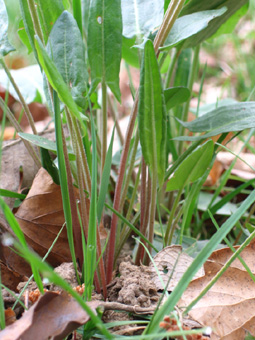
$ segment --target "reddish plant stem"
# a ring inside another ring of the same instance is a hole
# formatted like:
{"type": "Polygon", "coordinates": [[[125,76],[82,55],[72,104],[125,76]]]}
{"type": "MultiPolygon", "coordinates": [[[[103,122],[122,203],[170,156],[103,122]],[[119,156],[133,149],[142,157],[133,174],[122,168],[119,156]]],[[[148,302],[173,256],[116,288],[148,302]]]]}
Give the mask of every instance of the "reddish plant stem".
{"type": "MultiPolygon", "coordinates": [[[[114,200],[113,208],[118,211],[119,211],[121,192],[125,171],[126,163],[132,135],[134,127],[137,114],[138,104],[138,91],[137,91],[135,100],[131,114],[124,144],[121,156],[119,174],[116,186],[114,200]]],[[[116,232],[118,217],[113,213],[111,225],[108,251],[107,256],[107,285],[112,279],[112,275],[114,262],[115,244],[115,240],[116,232]]]]}
{"type": "MultiPolygon", "coordinates": [[[[129,149],[132,135],[137,114],[138,104],[138,90],[136,94],[135,100],[131,114],[127,131],[125,141],[122,152],[119,173],[115,191],[114,202],[113,206],[115,210],[119,211],[120,199],[126,164],[129,149]]],[[[159,48],[164,42],[170,31],[182,8],[185,0],[172,0],[169,5],[164,17],[162,24],[155,38],[154,43],[154,48],[157,55],[159,54],[159,48]]],[[[109,246],[107,252],[107,283],[111,282],[113,269],[115,248],[115,242],[116,232],[118,217],[114,214],[113,214],[111,226],[111,230],[109,242],[109,246]]]]}

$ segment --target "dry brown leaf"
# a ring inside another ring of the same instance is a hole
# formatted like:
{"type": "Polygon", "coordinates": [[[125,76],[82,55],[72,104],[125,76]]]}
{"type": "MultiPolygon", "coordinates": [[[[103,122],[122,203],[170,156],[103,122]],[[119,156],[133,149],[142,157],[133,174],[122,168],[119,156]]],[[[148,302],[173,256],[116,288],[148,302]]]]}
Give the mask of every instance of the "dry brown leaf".
{"type": "MultiPolygon", "coordinates": [[[[237,159],[234,167],[231,171],[231,173],[245,179],[251,179],[255,177],[255,174],[251,167],[255,168],[255,158],[254,154],[248,153],[240,153],[239,155],[241,159],[237,159]],[[246,163],[245,163],[241,160],[243,159],[246,163]]],[[[236,157],[236,156],[228,152],[222,152],[224,151],[217,153],[217,160],[222,163],[222,165],[226,168],[228,168],[231,163],[233,162],[236,157]]]]}
{"type": "MultiPolygon", "coordinates": [[[[255,328],[250,320],[255,317],[255,284],[243,266],[237,258],[207,293],[192,309],[189,314],[194,319],[206,326],[212,327],[214,331],[211,339],[218,339],[239,340],[244,339],[245,330],[248,330],[254,337],[255,333],[255,328]]],[[[193,280],[178,303],[179,307],[184,307],[189,305],[207,285],[214,277],[230,257],[234,253],[228,248],[224,248],[213,253],[208,261],[204,264],[205,274],[203,277],[193,280]]],[[[242,251],[241,256],[249,267],[253,274],[255,272],[255,262],[254,258],[255,242],[252,242],[242,251]]]]}
{"type": "Polygon", "coordinates": [[[24,276],[10,269],[0,260],[0,261],[1,281],[4,285],[13,291],[17,291],[17,287],[20,282],[23,281],[27,280],[28,279],[24,276]]]}
{"type": "MultiPolygon", "coordinates": [[[[34,179],[32,186],[26,198],[21,205],[15,216],[25,236],[28,243],[39,255],[43,257],[51,246],[65,221],[62,203],[61,191],[60,186],[56,185],[45,169],[41,168],[34,179]]],[[[54,267],[59,265],[63,262],[71,262],[71,257],[67,237],[66,229],[64,229],[58,239],[46,260],[54,267]]],[[[7,265],[14,270],[22,274],[30,275],[30,267],[22,258],[15,254],[8,248],[4,247],[3,252],[7,265]]]]}
{"type": "MultiPolygon", "coordinates": [[[[51,337],[54,340],[61,340],[80,326],[84,324],[89,320],[89,316],[87,314],[81,307],[71,296],[64,292],[60,294],[53,292],[46,292],[28,311],[23,314],[22,318],[4,329],[0,334],[0,339],[5,340],[18,340],[22,339],[31,340],[45,340],[51,337]]],[[[96,313],[96,308],[100,305],[100,301],[93,301],[91,302],[87,302],[88,306],[96,313]]]]}
{"type": "MultiPolygon", "coordinates": [[[[193,258],[188,255],[182,251],[182,247],[177,245],[172,245],[165,248],[156,254],[154,258],[154,262],[160,274],[165,286],[168,281],[171,275],[171,279],[168,286],[167,290],[172,291],[178,283],[184,273],[191,264],[193,262],[193,258]]],[[[164,288],[154,266],[152,261],[149,266],[151,273],[152,279],[156,286],[158,290],[163,290],[164,288]]],[[[202,268],[195,276],[198,277],[205,275],[202,268]]]]}

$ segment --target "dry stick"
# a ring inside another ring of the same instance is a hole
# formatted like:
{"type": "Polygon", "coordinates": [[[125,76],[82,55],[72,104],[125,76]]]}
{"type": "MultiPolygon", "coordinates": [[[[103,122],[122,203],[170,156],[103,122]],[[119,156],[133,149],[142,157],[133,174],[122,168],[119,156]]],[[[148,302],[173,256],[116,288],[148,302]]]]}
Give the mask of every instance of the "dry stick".
{"type": "Polygon", "coordinates": [[[33,117],[30,111],[28,106],[25,101],[17,85],[8,68],[3,59],[0,59],[0,62],[3,67],[3,68],[15,90],[18,96],[23,108],[29,123],[34,134],[36,135],[38,134],[35,126],[33,117]]]}
{"type": "MultiPolygon", "coordinates": [[[[2,98],[0,96],[0,107],[4,112],[6,109],[6,114],[9,120],[17,132],[23,132],[23,131],[20,125],[13,115],[9,108],[6,105],[2,98]]],[[[34,149],[29,142],[23,139],[22,140],[29,153],[33,159],[38,168],[40,168],[41,167],[41,163],[39,158],[34,149]]]]}
{"type": "MultiPolygon", "coordinates": [[[[122,186],[124,178],[124,174],[127,160],[128,152],[134,127],[135,121],[137,115],[138,103],[138,91],[137,91],[129,122],[128,128],[126,134],[125,142],[123,148],[120,165],[119,174],[116,186],[113,208],[118,211],[119,211],[120,198],[122,186]]],[[[156,36],[154,44],[155,53],[158,54],[158,49],[164,42],[170,31],[184,4],[185,0],[172,0],[169,5],[166,13],[164,17],[163,22],[156,36]]],[[[115,247],[115,242],[116,230],[118,218],[115,214],[113,214],[111,226],[111,231],[110,235],[108,252],[107,261],[107,283],[111,282],[112,276],[114,259],[115,247]]]]}

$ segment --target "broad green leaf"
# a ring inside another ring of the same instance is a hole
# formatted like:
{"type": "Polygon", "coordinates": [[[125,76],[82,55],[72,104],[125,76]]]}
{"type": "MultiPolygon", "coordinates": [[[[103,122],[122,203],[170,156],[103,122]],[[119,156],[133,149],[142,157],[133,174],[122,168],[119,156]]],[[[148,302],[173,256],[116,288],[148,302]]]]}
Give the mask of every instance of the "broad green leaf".
{"type": "MultiPolygon", "coordinates": [[[[202,211],[207,211],[212,199],[213,196],[214,195],[206,192],[200,192],[198,200],[198,203],[197,208],[202,211]]],[[[216,211],[215,210],[214,214],[221,215],[230,216],[235,212],[237,211],[238,207],[236,204],[230,202],[226,202],[225,204],[216,211]]],[[[216,204],[222,199],[219,197],[217,197],[214,202],[216,204]]]]}
{"type": "Polygon", "coordinates": [[[42,30],[45,43],[47,43],[49,35],[54,24],[58,18],[65,9],[62,0],[37,0],[36,2],[37,12],[39,17],[41,28],[42,30]]]}
{"type": "Polygon", "coordinates": [[[78,27],[76,21],[68,11],[64,11],[57,20],[54,25],[50,34],[47,45],[47,50],[59,72],[72,93],[73,98],[77,105],[82,108],[86,108],[86,102],[85,95],[87,88],[88,74],[86,68],[84,46],[79,28],[78,27]]]}
{"type": "MultiPolygon", "coordinates": [[[[49,140],[48,139],[38,135],[35,135],[27,133],[18,133],[18,134],[21,138],[26,140],[42,148],[46,149],[50,151],[57,152],[57,149],[56,142],[49,140]]],[[[69,158],[71,160],[75,160],[75,155],[73,152],[70,148],[71,147],[67,147],[69,158]]]]}
{"type": "Polygon", "coordinates": [[[190,95],[190,91],[188,88],[179,86],[181,87],[175,87],[169,88],[164,90],[164,95],[165,99],[166,107],[168,110],[175,106],[176,106],[183,103],[188,100],[188,99],[190,95]]]}
{"type": "Polygon", "coordinates": [[[7,35],[8,33],[8,15],[6,9],[5,4],[3,0],[0,0],[0,58],[4,57],[6,55],[12,51],[13,51],[16,49],[9,43],[7,35]]]}
{"type": "MultiPolygon", "coordinates": [[[[27,104],[28,104],[38,99],[41,95],[44,99],[43,82],[42,76],[39,65],[32,65],[27,67],[16,70],[10,70],[12,76],[17,84],[19,89],[27,104]],[[37,96],[39,92],[40,96],[37,96]]],[[[0,84],[19,102],[19,98],[15,90],[9,80],[4,70],[0,70],[0,84]]]]}
{"type": "Polygon", "coordinates": [[[20,20],[19,25],[18,33],[19,37],[22,42],[27,48],[28,51],[27,52],[29,55],[33,50],[33,49],[30,43],[29,38],[25,29],[24,23],[23,20],[20,20]]]}
{"type": "Polygon", "coordinates": [[[220,107],[205,114],[190,122],[184,122],[178,119],[179,122],[186,128],[192,132],[204,132],[209,131],[205,134],[200,136],[187,137],[189,136],[176,137],[175,140],[188,140],[192,141],[205,139],[219,134],[234,131],[242,131],[242,130],[255,127],[255,102],[240,102],[242,103],[231,104],[227,106],[220,107]]]}
{"type": "Polygon", "coordinates": [[[182,10],[181,15],[182,16],[197,12],[222,8],[223,6],[227,8],[227,11],[220,16],[216,18],[210,22],[207,28],[187,39],[184,44],[183,48],[192,47],[196,46],[216,33],[219,28],[237,11],[249,1],[247,0],[214,0],[208,1],[194,0],[190,0],[187,4],[182,10]]]}
{"type": "Polygon", "coordinates": [[[109,87],[118,100],[120,101],[121,97],[119,86],[119,76],[121,57],[122,31],[122,26],[121,5],[120,0],[110,0],[106,1],[96,0],[91,1],[88,28],[88,54],[91,71],[91,80],[92,78],[91,92],[94,91],[99,82],[104,81],[109,87]]]}
{"type": "Polygon", "coordinates": [[[37,54],[34,42],[35,31],[34,28],[33,23],[28,5],[28,4],[27,0],[19,0],[19,2],[21,10],[22,18],[25,30],[26,31],[29,42],[34,52],[35,56],[37,56],[37,54]]]}
{"type": "Polygon", "coordinates": [[[143,154],[145,161],[153,171],[157,171],[159,184],[162,186],[164,179],[166,164],[166,115],[163,91],[162,88],[160,71],[152,42],[148,40],[145,45],[141,73],[141,77],[139,91],[139,97],[138,116],[140,140],[143,154]]]}
{"type": "Polygon", "coordinates": [[[76,104],[73,99],[68,87],[62,77],[57,68],[47,53],[40,39],[36,35],[35,40],[35,44],[38,55],[39,60],[42,67],[51,85],[57,92],[61,100],[69,109],[71,113],[75,115],[82,124],[82,119],[88,119],[85,116],[81,117],[81,115],[76,104]]]}
{"type": "Polygon", "coordinates": [[[186,39],[203,30],[209,25],[210,21],[220,16],[227,11],[227,7],[223,7],[216,10],[211,10],[198,12],[183,16],[177,19],[172,28],[165,42],[163,47],[160,48],[160,50],[168,50],[174,46],[175,46],[186,39]]]}
{"type": "Polygon", "coordinates": [[[212,39],[219,36],[223,34],[229,34],[233,33],[235,27],[240,19],[245,15],[249,8],[249,4],[247,3],[238,10],[223,24],[221,26],[218,30],[212,37],[212,39]]]}
{"type": "MultiPolygon", "coordinates": [[[[237,101],[235,99],[231,98],[225,98],[216,102],[203,105],[199,107],[198,117],[199,116],[201,116],[217,108],[224,106],[228,106],[228,105],[237,103],[237,101]]],[[[189,111],[196,114],[197,110],[197,108],[190,108],[189,111]]]]}
{"type": "Polygon", "coordinates": [[[123,36],[122,39],[122,58],[129,64],[134,67],[138,68],[140,67],[138,49],[132,46],[134,46],[135,45],[136,39],[128,39],[123,36]]]}
{"type": "Polygon", "coordinates": [[[128,1],[126,0],[122,0],[121,2],[123,22],[123,35],[127,38],[132,38],[135,36],[146,35],[146,36],[162,23],[164,12],[164,0],[132,0],[128,1]]]}
{"type": "Polygon", "coordinates": [[[214,144],[211,139],[202,145],[197,147],[179,166],[176,170],[173,175],[168,182],[166,189],[167,191],[178,190],[182,188],[186,185],[195,181],[203,175],[210,163],[213,155],[214,148],[214,144]]]}

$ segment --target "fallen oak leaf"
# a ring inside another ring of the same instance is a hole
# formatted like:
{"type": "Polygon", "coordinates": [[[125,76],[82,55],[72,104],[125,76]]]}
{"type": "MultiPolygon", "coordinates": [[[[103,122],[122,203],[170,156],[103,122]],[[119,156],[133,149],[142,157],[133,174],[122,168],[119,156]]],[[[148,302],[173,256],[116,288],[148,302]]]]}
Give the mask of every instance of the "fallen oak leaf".
{"type": "MultiPolygon", "coordinates": [[[[52,336],[52,340],[61,340],[63,339],[74,330],[87,322],[90,318],[78,303],[78,302],[65,292],[59,294],[55,292],[46,292],[20,319],[0,332],[0,340],[17,340],[21,339],[32,340],[45,340],[52,336]]],[[[94,312],[96,315],[96,308],[100,306],[100,301],[92,301],[86,303],[94,312]]]]}
{"type": "MultiPolygon", "coordinates": [[[[150,263],[149,268],[150,268],[152,281],[154,282],[158,290],[164,290],[165,286],[169,282],[167,289],[168,291],[172,291],[178,283],[182,276],[193,261],[194,259],[187,254],[182,251],[182,247],[178,245],[173,245],[166,247],[155,255],[153,262],[150,263]],[[157,272],[154,266],[155,264],[161,277],[159,277],[157,272]],[[164,281],[164,287],[162,283],[161,279],[164,281]],[[171,276],[170,282],[168,281],[171,276]]],[[[197,273],[195,277],[200,277],[204,275],[204,271],[202,267],[197,273]]]]}
{"type": "MultiPolygon", "coordinates": [[[[235,259],[230,266],[221,276],[211,288],[197,303],[189,312],[189,316],[203,325],[212,327],[214,330],[211,339],[220,339],[237,340],[244,339],[245,335],[245,331],[249,331],[253,335],[255,335],[255,328],[252,322],[248,322],[251,318],[255,319],[255,286],[254,282],[239,260],[235,259]]],[[[212,253],[208,261],[204,264],[205,274],[203,277],[192,280],[178,304],[179,308],[187,307],[211,281],[233,254],[230,248],[223,248],[212,253]]],[[[255,268],[254,253],[255,243],[254,240],[241,252],[241,256],[250,269],[252,273],[255,273],[255,268]]],[[[240,247],[234,247],[237,249],[240,247]]]]}

